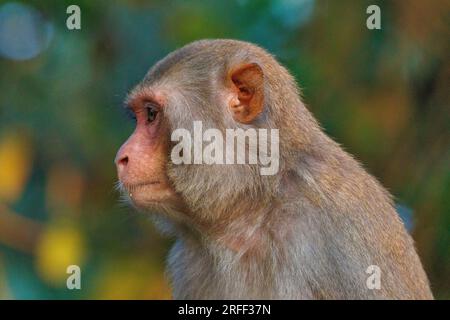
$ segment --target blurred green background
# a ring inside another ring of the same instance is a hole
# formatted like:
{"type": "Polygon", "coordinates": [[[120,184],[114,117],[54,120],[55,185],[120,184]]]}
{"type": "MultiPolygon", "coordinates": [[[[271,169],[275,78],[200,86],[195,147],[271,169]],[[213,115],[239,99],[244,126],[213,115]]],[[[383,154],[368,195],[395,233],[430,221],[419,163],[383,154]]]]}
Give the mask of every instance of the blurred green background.
{"type": "Polygon", "coordinates": [[[133,124],[124,116],[121,106],[125,94],[141,79],[151,65],[173,50],[193,40],[204,38],[234,38],[254,42],[271,51],[295,76],[302,88],[305,101],[327,132],[358,158],[395,196],[399,211],[413,235],[436,298],[450,298],[450,201],[449,108],[450,66],[449,33],[450,1],[348,1],[304,0],[252,1],[248,0],[216,1],[72,1],[0,1],[0,298],[12,299],[61,298],[73,299],[86,298],[161,299],[170,298],[170,291],[164,276],[164,259],[171,241],[158,235],[148,218],[120,204],[114,186],[116,175],[113,160],[117,149],[132,131],[133,124]],[[82,290],[66,289],[66,267],[72,264],[80,265],[82,272],[82,290]],[[375,3],[381,7],[382,30],[366,29],[366,7],[375,3]],[[66,27],[66,7],[77,3],[81,9],[81,30],[70,31],[66,27]]]}

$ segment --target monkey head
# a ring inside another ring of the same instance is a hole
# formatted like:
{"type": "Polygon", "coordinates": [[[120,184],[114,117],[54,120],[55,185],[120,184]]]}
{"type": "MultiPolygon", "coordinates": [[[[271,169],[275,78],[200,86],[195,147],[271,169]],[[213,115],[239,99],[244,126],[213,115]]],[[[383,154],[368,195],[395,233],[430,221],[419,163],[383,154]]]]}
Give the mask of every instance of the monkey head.
{"type": "MultiPolygon", "coordinates": [[[[275,195],[281,176],[260,176],[258,164],[240,164],[230,165],[222,164],[206,165],[198,164],[184,165],[174,164],[170,155],[174,145],[171,139],[172,132],[179,127],[192,133],[194,121],[201,121],[205,129],[214,128],[224,132],[229,128],[240,129],[254,128],[261,129],[280,128],[296,138],[288,142],[291,148],[306,141],[304,134],[288,121],[280,122],[280,117],[298,120],[302,105],[298,97],[296,84],[287,71],[262,49],[252,44],[231,40],[202,40],[190,44],[170,54],[153,66],[140,84],[129,94],[125,104],[136,119],[136,129],[118,152],[115,160],[121,189],[134,206],[140,209],[160,209],[175,208],[179,211],[194,212],[207,220],[217,219],[212,212],[231,215],[234,208],[239,207],[239,213],[269,203],[275,195]],[[286,99],[295,102],[291,110],[284,109],[286,99]]],[[[286,144],[280,131],[280,149],[286,144]]],[[[289,153],[287,146],[280,156],[284,153],[289,153]]],[[[305,114],[299,119],[305,122],[305,114]]]]}

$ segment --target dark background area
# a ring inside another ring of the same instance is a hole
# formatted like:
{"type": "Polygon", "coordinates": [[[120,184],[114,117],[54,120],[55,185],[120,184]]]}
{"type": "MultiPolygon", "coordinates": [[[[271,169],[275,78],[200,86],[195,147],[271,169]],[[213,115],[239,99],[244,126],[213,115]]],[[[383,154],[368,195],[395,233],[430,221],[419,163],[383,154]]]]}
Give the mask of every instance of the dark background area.
{"type": "Polygon", "coordinates": [[[193,40],[205,38],[233,38],[254,42],[269,50],[293,73],[302,89],[305,102],[329,134],[355,156],[394,194],[399,211],[412,234],[437,298],[450,298],[450,215],[449,96],[450,80],[449,37],[450,5],[448,1],[357,1],[305,0],[251,1],[247,0],[219,1],[0,1],[0,298],[68,298],[116,298],[133,299],[170,298],[170,291],[164,276],[164,259],[171,241],[158,235],[147,217],[136,213],[120,203],[114,187],[116,175],[113,159],[118,148],[132,131],[133,124],[125,116],[121,107],[125,95],[145,74],[152,65],[171,51],[193,40]],[[70,291],[66,287],[66,267],[72,264],[80,265],[82,272],[82,289],[70,291]],[[70,31],[66,27],[66,7],[72,4],[80,5],[82,29],[70,31]],[[381,30],[368,30],[366,9],[372,3],[381,7],[381,30]]]}

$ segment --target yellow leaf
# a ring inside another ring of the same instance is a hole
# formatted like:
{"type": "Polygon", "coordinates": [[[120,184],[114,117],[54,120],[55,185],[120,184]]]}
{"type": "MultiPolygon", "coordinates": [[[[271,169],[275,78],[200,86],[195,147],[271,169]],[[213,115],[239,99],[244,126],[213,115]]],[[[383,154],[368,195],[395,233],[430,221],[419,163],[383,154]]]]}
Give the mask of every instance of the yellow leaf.
{"type": "Polygon", "coordinates": [[[32,162],[31,144],[27,135],[25,134],[9,131],[0,138],[0,167],[2,168],[0,171],[0,200],[7,202],[13,202],[17,200],[23,191],[23,189],[30,173],[32,162]]]}
{"type": "Polygon", "coordinates": [[[43,232],[37,247],[37,269],[42,278],[48,282],[56,286],[65,286],[68,275],[66,272],[68,266],[75,265],[82,266],[85,254],[85,248],[83,236],[79,230],[73,225],[69,223],[52,223],[48,229],[43,232]]]}

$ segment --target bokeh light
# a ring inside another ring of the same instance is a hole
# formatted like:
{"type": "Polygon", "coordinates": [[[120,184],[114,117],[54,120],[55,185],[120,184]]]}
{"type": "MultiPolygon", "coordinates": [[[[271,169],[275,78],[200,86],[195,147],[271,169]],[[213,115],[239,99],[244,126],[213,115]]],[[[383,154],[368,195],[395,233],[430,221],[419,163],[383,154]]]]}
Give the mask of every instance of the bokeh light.
{"type": "Polygon", "coordinates": [[[39,11],[28,5],[15,2],[11,2],[0,5],[0,55],[7,58],[15,60],[25,60],[33,58],[38,55],[48,47],[53,36],[54,30],[53,25],[42,16],[39,11]]]}

